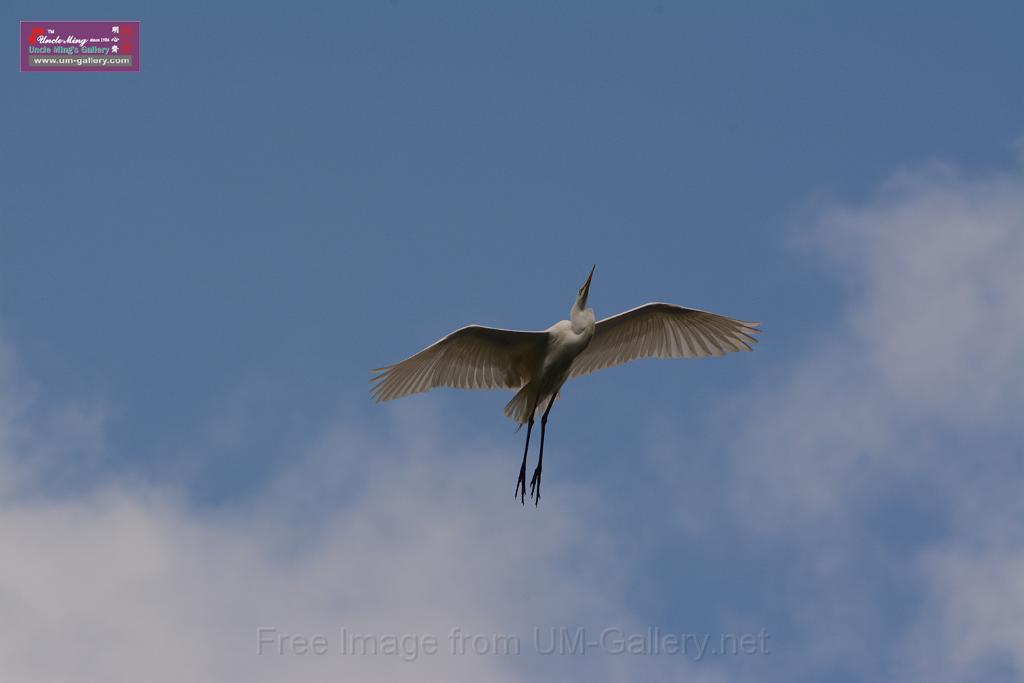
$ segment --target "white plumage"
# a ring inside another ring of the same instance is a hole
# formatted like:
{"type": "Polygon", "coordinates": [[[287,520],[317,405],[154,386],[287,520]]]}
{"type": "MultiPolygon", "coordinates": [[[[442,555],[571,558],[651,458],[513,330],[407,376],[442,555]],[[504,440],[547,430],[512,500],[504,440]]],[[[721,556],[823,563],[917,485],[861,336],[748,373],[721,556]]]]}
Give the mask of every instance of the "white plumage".
{"type": "Polygon", "coordinates": [[[528,423],[527,442],[516,490],[524,502],[526,454],[536,412],[543,408],[540,456],[531,485],[531,494],[538,503],[546,419],[562,385],[569,379],[641,358],[688,358],[724,355],[732,351],[750,351],[760,324],[666,303],[649,303],[596,322],[591,308],[585,308],[594,271],[593,267],[570,312],[570,317],[543,331],[518,331],[472,325],[460,328],[400,363],[376,369],[371,392],[376,401],[386,401],[440,387],[471,389],[514,389],[519,390],[505,408],[506,415],[521,424],[528,423]]]}

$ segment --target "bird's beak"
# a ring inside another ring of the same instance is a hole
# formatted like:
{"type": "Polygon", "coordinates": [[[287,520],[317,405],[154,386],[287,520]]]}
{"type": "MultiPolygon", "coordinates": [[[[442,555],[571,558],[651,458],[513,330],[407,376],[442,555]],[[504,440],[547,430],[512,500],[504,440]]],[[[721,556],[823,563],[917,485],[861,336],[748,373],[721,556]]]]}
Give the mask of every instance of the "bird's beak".
{"type": "Polygon", "coordinates": [[[582,291],[582,298],[585,302],[588,296],[592,278],[594,271],[596,268],[596,264],[594,264],[583,286],[582,291]]]}

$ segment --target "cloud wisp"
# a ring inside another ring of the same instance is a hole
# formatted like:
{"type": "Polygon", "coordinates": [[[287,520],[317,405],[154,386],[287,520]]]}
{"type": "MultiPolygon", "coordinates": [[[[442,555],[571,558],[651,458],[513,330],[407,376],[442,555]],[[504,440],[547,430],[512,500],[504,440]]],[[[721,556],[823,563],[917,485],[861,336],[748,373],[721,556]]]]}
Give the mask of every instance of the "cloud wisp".
{"type": "MultiPolygon", "coordinates": [[[[48,492],[38,476],[46,467],[10,482],[0,512],[0,537],[11,550],[0,570],[0,603],[6,616],[0,629],[0,661],[11,680],[294,680],[529,681],[530,675],[563,676],[582,671],[595,680],[625,680],[640,670],[653,680],[675,678],[682,670],[698,680],[720,680],[714,662],[696,664],[695,642],[678,657],[624,652],[623,638],[645,630],[620,598],[627,564],[598,522],[602,514],[590,492],[569,486],[546,504],[543,517],[498,494],[510,480],[507,454],[482,443],[454,446],[434,437],[429,416],[399,411],[390,437],[372,437],[339,421],[260,494],[216,508],[194,506],[180,488],[100,476],[85,490],[48,492]],[[572,650],[581,628],[591,640],[605,639],[584,658],[572,650]]],[[[11,422],[24,422],[32,406],[19,406],[17,414],[4,414],[2,470],[17,459],[11,444],[29,448],[33,436],[19,428],[15,441],[11,422]]],[[[35,434],[47,452],[60,452],[59,439],[35,434]]]]}
{"type": "Polygon", "coordinates": [[[998,661],[1024,677],[1024,584],[1019,579],[1024,547],[1024,517],[1017,501],[1024,484],[1024,465],[1020,456],[1024,435],[1019,418],[1024,408],[1024,177],[1019,170],[971,178],[946,165],[932,165],[893,176],[866,204],[820,206],[799,233],[799,243],[845,284],[846,300],[835,329],[805,354],[786,377],[742,406],[746,415],[730,452],[731,512],[752,538],[767,539],[796,551],[801,595],[815,598],[803,618],[806,634],[820,634],[817,649],[823,658],[848,657],[866,663],[867,673],[894,672],[924,680],[964,680],[998,661]]]}

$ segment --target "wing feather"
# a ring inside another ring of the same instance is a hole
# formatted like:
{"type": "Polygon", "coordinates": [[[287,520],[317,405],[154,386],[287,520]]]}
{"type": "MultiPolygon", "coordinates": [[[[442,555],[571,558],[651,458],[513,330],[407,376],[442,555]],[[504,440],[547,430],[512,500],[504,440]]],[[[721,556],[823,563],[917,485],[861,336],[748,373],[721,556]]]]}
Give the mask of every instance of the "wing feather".
{"type": "Polygon", "coordinates": [[[541,361],[547,344],[547,332],[508,330],[471,325],[455,331],[406,360],[373,370],[371,394],[377,402],[386,401],[444,386],[467,389],[520,388],[529,380],[541,361]]]}
{"type": "Polygon", "coordinates": [[[733,351],[749,351],[757,340],[754,335],[759,333],[759,323],[744,321],[700,310],[663,303],[650,303],[599,321],[596,325],[594,335],[589,345],[574,361],[570,371],[570,377],[576,377],[645,357],[657,357],[661,358],[721,356],[733,351]]]}

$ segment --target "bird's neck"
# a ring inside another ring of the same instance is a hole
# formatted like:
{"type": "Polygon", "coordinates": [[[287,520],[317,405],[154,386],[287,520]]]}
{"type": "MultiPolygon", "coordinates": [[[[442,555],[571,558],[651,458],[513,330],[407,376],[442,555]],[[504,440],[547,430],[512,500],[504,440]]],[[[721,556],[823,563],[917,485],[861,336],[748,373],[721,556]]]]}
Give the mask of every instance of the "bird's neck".
{"type": "Polygon", "coordinates": [[[584,308],[575,303],[570,311],[570,321],[573,331],[578,334],[582,333],[589,328],[592,329],[595,323],[595,318],[593,309],[589,308],[584,308]]]}

